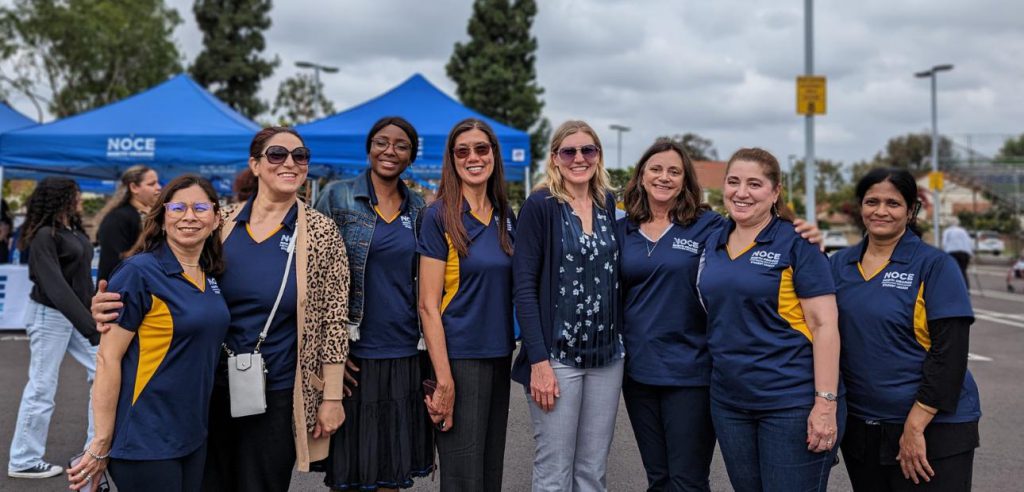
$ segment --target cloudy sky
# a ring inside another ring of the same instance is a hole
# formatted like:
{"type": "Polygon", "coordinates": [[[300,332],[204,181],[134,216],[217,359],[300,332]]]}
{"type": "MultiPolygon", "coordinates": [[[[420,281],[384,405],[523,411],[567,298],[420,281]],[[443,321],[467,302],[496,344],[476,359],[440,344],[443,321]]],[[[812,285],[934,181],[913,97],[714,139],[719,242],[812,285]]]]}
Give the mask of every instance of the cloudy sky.
{"type": "MultiPolygon", "coordinates": [[[[615,164],[616,133],[607,127],[616,122],[633,128],[623,136],[623,161],[629,165],[657,136],[692,132],[711,139],[723,159],[740,146],[765,146],[785,163],[789,154],[804,155],[804,119],[795,114],[795,77],[804,72],[804,2],[797,0],[541,0],[533,31],[539,42],[537,65],[539,83],[545,90],[545,114],[555,125],[569,118],[587,119],[601,134],[610,163],[615,164]]],[[[954,63],[955,69],[939,76],[939,129],[943,133],[986,154],[993,154],[1007,136],[1024,133],[1024,2],[1017,0],[832,0],[815,2],[815,73],[828,77],[828,114],[816,119],[816,155],[849,163],[874,156],[891,136],[930,130],[929,81],[912,75],[937,64],[954,63]]],[[[266,54],[280,56],[281,65],[263,87],[263,98],[272,100],[282,79],[297,72],[294,62],[302,59],[340,67],[340,74],[324,75],[325,92],[340,110],[358,104],[420,72],[451,95],[455,88],[443,70],[455,42],[466,39],[466,22],[471,12],[471,0],[291,0],[275,2],[266,54]]],[[[190,0],[168,0],[186,21],[175,34],[188,63],[201,49],[201,38],[193,20],[190,0]]]]}

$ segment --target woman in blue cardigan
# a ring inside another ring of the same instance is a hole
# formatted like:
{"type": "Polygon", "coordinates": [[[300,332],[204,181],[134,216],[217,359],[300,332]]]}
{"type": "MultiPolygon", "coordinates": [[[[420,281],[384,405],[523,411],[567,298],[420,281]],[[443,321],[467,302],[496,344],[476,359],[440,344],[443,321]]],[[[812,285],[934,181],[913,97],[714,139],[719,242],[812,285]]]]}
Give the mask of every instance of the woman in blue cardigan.
{"type": "Polygon", "coordinates": [[[607,459],[613,434],[623,371],[623,351],[618,282],[619,246],[614,234],[615,205],[598,135],[583,121],[567,121],[556,130],[551,143],[546,177],[528,198],[520,211],[513,265],[517,314],[524,342],[513,367],[513,379],[524,385],[530,396],[530,409],[536,443],[533,477],[533,491],[604,490],[607,459]]]}

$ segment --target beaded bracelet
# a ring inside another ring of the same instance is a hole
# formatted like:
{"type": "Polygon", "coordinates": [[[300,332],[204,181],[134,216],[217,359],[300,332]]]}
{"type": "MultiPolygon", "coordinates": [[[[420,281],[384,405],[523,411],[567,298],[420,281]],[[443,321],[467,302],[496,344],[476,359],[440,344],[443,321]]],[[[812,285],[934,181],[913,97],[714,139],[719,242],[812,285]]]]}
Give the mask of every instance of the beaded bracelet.
{"type": "Polygon", "coordinates": [[[96,454],[91,451],[91,449],[86,449],[86,453],[95,460],[97,461],[101,461],[106,459],[110,456],[109,452],[105,455],[101,456],[96,454]]]}

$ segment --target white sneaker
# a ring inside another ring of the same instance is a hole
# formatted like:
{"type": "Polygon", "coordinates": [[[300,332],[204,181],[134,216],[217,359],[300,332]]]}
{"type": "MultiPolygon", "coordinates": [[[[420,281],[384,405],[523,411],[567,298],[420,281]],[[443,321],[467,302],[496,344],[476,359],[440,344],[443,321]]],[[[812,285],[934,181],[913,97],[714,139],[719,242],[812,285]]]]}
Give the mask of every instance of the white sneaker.
{"type": "Polygon", "coordinates": [[[54,465],[46,462],[42,462],[30,468],[17,471],[9,471],[7,476],[14,478],[25,478],[34,479],[54,477],[62,473],[64,469],[60,466],[54,465]]]}

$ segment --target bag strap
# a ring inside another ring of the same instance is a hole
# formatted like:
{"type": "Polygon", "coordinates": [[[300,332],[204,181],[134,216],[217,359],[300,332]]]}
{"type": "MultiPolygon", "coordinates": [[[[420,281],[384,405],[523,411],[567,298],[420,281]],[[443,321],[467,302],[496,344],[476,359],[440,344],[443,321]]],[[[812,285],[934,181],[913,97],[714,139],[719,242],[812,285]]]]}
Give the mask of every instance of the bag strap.
{"type": "MultiPolygon", "coordinates": [[[[289,240],[287,248],[288,252],[288,256],[285,269],[275,302],[262,330],[255,347],[252,353],[258,353],[262,344],[265,340],[285,290],[290,272],[292,262],[294,255],[296,236],[299,231],[294,231],[289,240]]],[[[226,345],[222,343],[222,347],[229,357],[235,355],[226,345]]]]}

